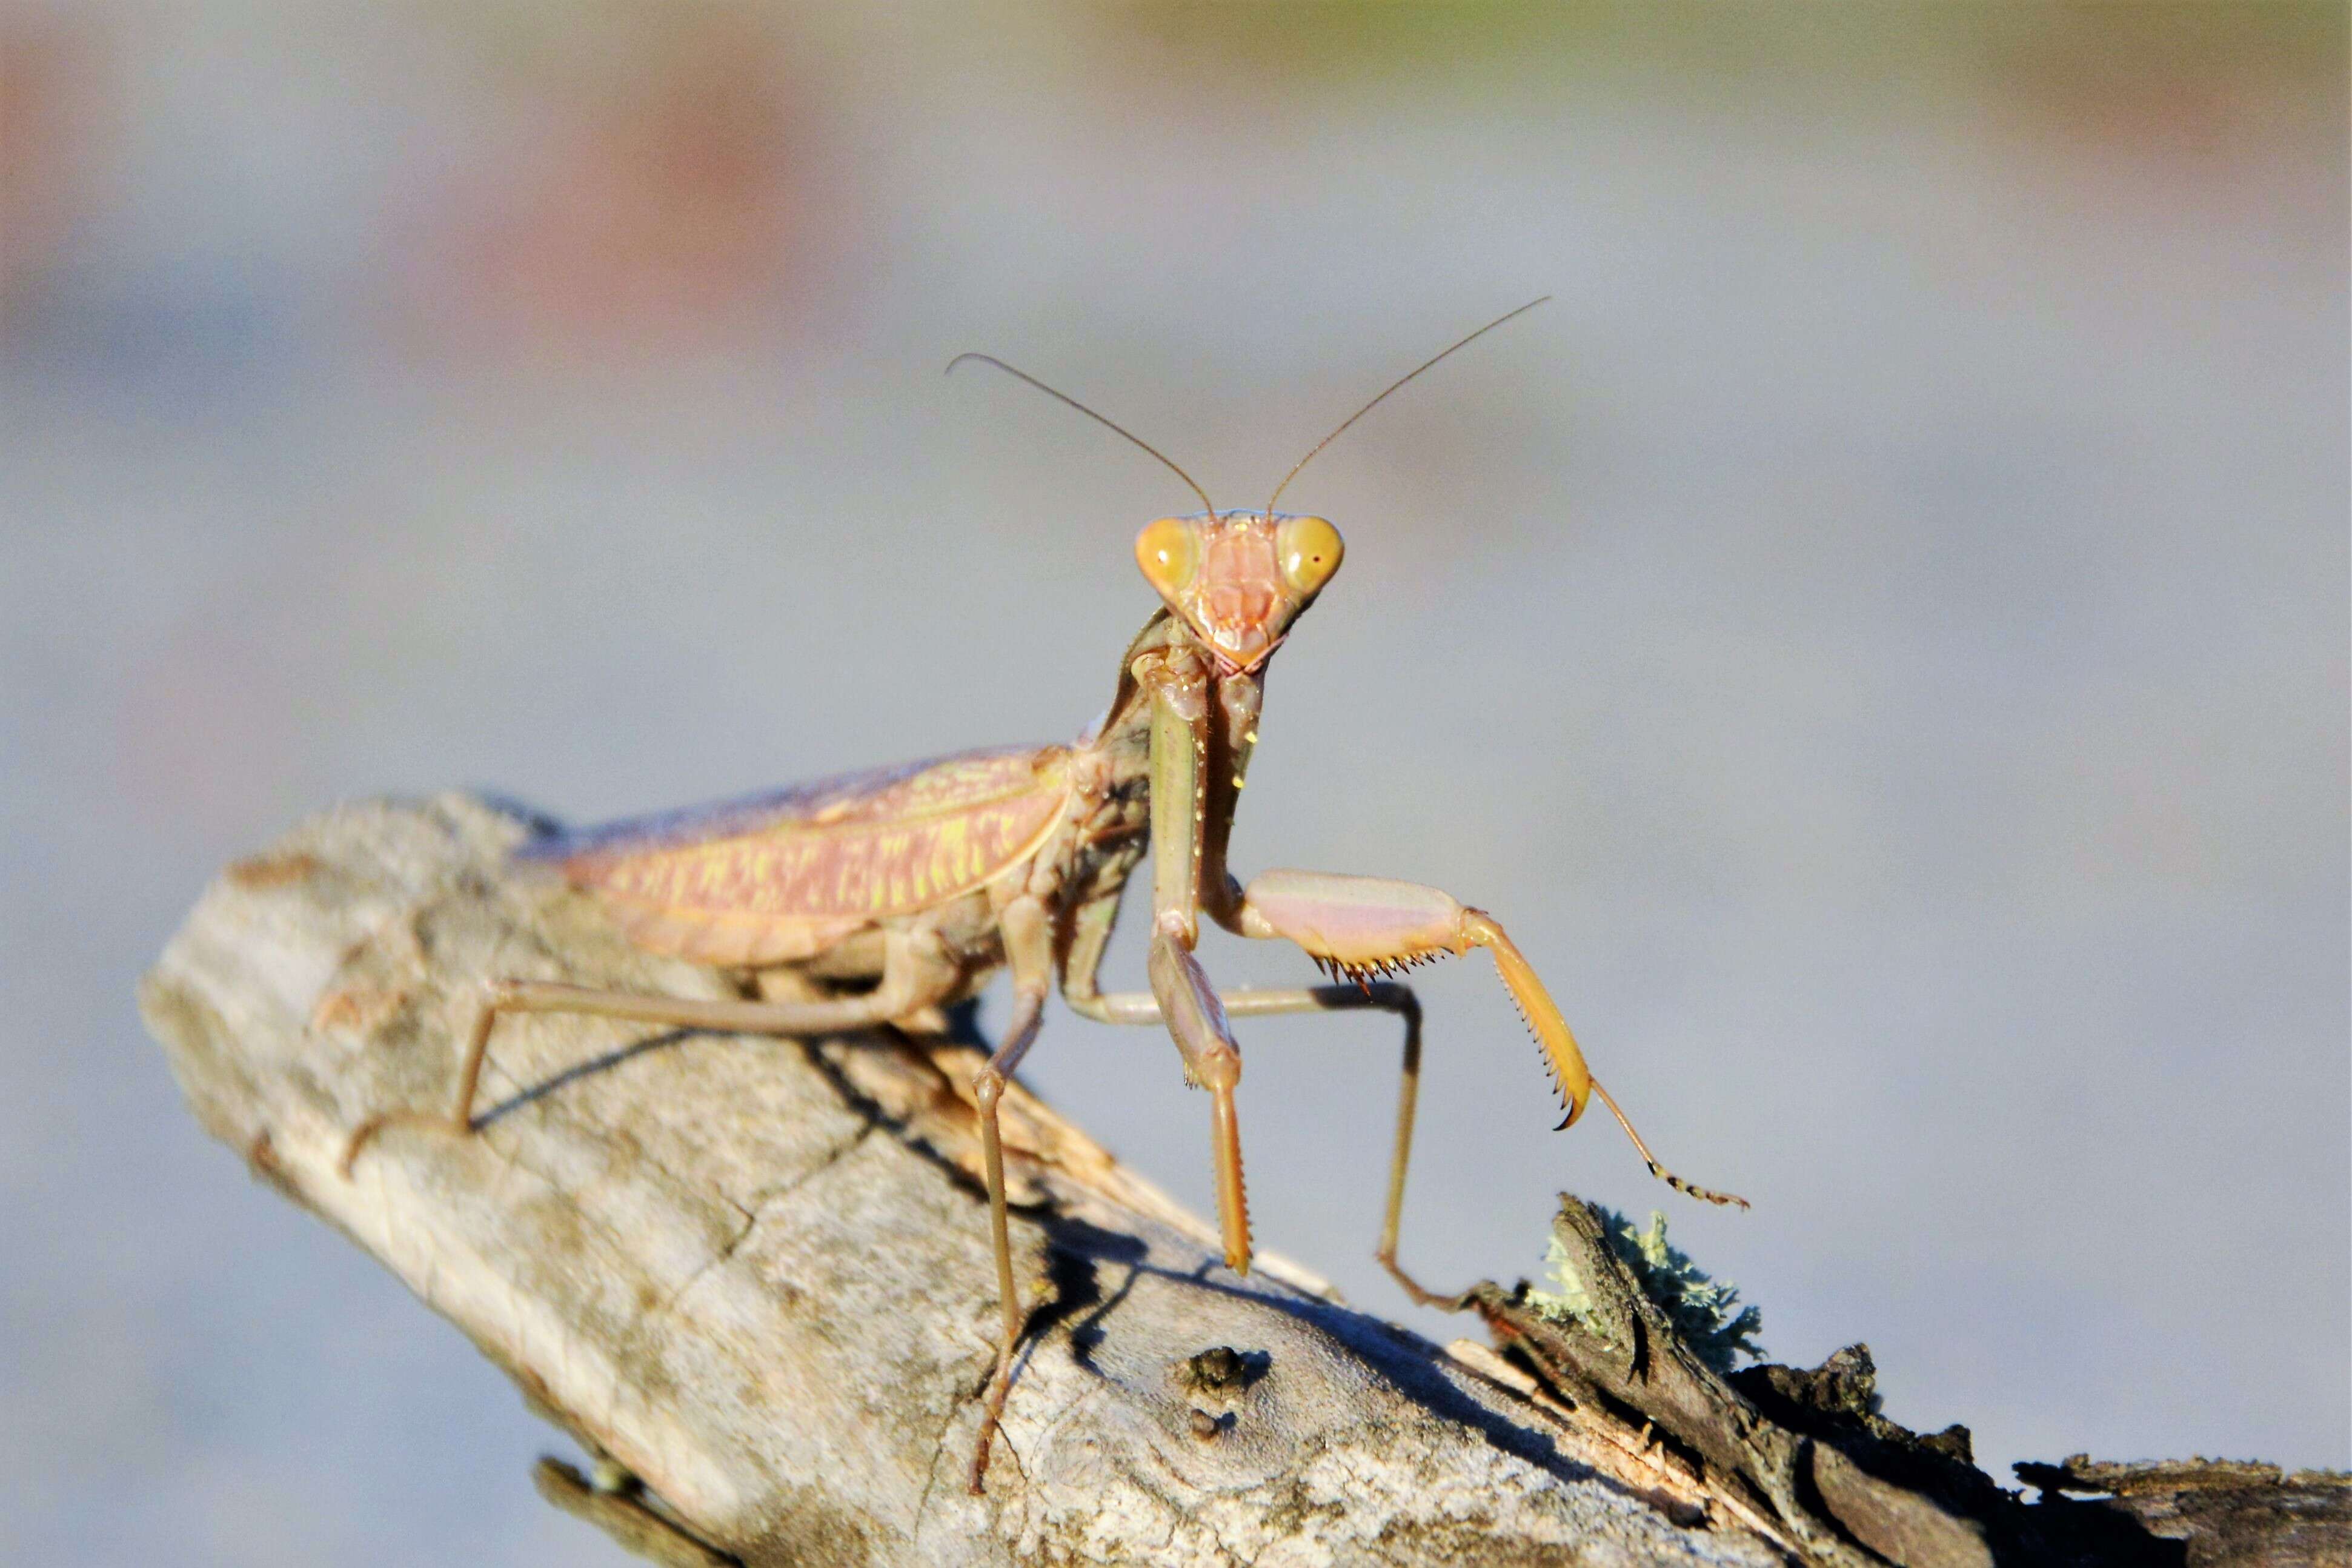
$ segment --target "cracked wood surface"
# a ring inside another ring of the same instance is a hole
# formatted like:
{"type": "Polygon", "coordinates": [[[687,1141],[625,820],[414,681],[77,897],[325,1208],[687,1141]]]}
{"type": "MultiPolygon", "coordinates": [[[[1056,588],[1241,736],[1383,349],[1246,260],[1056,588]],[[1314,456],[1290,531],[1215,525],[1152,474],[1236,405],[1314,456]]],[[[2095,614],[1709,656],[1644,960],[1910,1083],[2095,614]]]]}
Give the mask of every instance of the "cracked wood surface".
{"type": "Polygon", "coordinates": [[[524,825],[466,796],[353,805],[322,814],[215,881],[142,985],[142,1005],[196,1115],[267,1181],[365,1247],[513,1377],[535,1405],[611,1461],[611,1489],[543,1472],[548,1495],[659,1562],[753,1563],[1769,1563],[1784,1560],[1696,1485],[1411,1333],[1349,1310],[1308,1274],[1270,1258],[1246,1280],[1223,1268],[1213,1231],[1017,1089],[1004,1105],[1018,1273],[1039,1313],[1017,1373],[985,1498],[963,1489],[994,1309],[966,1047],[880,1035],[817,1042],[666,1034],[608,1020],[543,1015],[502,1019],[483,1085],[488,1125],[474,1138],[401,1128],[378,1140],[346,1182],[334,1168],[346,1132],[373,1110],[446,1104],[473,987],[490,975],[549,978],[691,995],[725,994],[720,975],[628,950],[582,898],[505,869],[524,825]]]}

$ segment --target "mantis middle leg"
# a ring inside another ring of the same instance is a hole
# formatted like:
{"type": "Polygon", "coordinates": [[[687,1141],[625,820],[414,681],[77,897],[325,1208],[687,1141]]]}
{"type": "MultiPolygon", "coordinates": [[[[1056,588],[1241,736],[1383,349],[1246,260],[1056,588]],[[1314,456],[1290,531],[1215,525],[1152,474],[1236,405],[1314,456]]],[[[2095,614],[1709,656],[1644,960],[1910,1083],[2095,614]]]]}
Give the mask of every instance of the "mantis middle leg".
{"type": "MultiPolygon", "coordinates": [[[[1384,1216],[1375,1257],[1418,1304],[1452,1307],[1460,1300],[1428,1290],[1397,1261],[1401,1220],[1414,1130],[1422,1048],[1422,1008],[1412,988],[1393,981],[1290,988],[1249,988],[1222,994],[1220,1000],[1226,1017],[1244,1017],[1371,1010],[1393,1014],[1403,1022],[1402,1058],[1384,1216]]],[[[1117,910],[1116,895],[1081,906],[1074,918],[1070,951],[1064,968],[1064,997],[1074,1011],[1100,1022],[1133,1025],[1162,1024],[1164,1019],[1160,999],[1153,992],[1101,993],[1098,970],[1117,910]]],[[[1240,1208],[1241,1228],[1224,1235],[1228,1265],[1245,1274],[1251,1246],[1244,1203],[1240,1208]]],[[[1216,1159],[1233,1162],[1234,1189],[1241,1187],[1238,1138],[1229,1138],[1230,1118],[1217,1122],[1216,1159]]]]}

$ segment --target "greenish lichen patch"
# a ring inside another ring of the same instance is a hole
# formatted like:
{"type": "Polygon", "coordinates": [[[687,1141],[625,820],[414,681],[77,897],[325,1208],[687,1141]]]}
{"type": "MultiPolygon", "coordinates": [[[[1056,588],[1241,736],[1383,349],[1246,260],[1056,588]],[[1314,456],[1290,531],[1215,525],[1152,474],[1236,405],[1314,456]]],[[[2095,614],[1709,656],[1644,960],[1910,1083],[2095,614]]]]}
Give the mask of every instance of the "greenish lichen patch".
{"type": "MultiPolygon", "coordinates": [[[[1667,1243],[1665,1215],[1654,1210],[1648,1228],[1640,1227],[1616,1211],[1594,1205],[1612,1253],[1626,1265],[1645,1296],[1659,1308],[1701,1361],[1718,1373],[1730,1371],[1738,1354],[1760,1361],[1765,1353],[1755,1337],[1760,1330],[1760,1311],[1756,1306],[1738,1306],[1738,1289],[1727,1281],[1718,1281],[1696,1267],[1685,1253],[1667,1243]]],[[[1527,1300],[1540,1314],[1556,1321],[1571,1322],[1592,1331],[1603,1331],[1594,1296],[1569,1250],[1556,1236],[1548,1248],[1547,1261],[1556,1289],[1531,1289],[1527,1300]]]]}

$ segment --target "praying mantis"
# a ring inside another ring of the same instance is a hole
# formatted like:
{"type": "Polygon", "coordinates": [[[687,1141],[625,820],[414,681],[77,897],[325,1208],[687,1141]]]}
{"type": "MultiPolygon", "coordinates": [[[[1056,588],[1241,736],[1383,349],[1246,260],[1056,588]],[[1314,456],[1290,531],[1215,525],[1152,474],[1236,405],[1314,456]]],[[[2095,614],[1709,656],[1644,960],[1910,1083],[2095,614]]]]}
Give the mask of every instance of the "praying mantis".
{"type": "Polygon", "coordinates": [[[1220,510],[1173,461],[1102,416],[998,359],[963,354],[1015,376],[1132,441],[1185,480],[1206,510],[1150,522],[1135,540],[1137,563],[1162,603],[1124,653],[1110,709],[1075,743],[984,750],[803,784],[753,798],[542,837],[521,846],[517,858],[557,867],[638,948],[730,972],[797,971],[816,999],[685,999],[507,977],[486,982],[466,1036],[453,1105],[446,1113],[397,1110],[369,1117],[348,1138],[343,1174],[379,1134],[402,1124],[474,1133],[476,1095],[496,1021],[506,1014],[567,1012],[676,1027],[804,1037],[924,1020],[1009,968],[1014,1002],[1000,1042],[974,1079],[1001,1324],[968,1484],[980,1494],[1025,1322],[1013,1279],[998,1105],[1036,1036],[1055,982],[1072,1011],[1100,1023],[1161,1026],[1175,1043],[1187,1083],[1208,1093],[1218,1226],[1226,1266],[1246,1275],[1253,1255],[1235,1097],[1243,1063],[1232,1021],[1274,1015],[1369,1010],[1395,1016],[1404,1029],[1401,1081],[1379,1261],[1417,1304],[1457,1309],[1462,1299],[1427,1290],[1398,1262],[1398,1237],[1419,1084],[1423,1016],[1412,990],[1388,976],[1440,956],[1486,949],[1537,1041],[1570,1127],[1598,1094],[1654,1175],[1696,1199],[1747,1207],[1743,1199],[1688,1184],[1661,1164],[1588,1068],[1573,1034],[1532,967],[1493,917],[1434,888],[1364,876],[1276,868],[1241,883],[1227,865],[1228,835],[1258,732],[1266,664],[1340,566],[1344,543],[1328,520],[1276,511],[1282,491],[1314,456],[1406,382],[1541,300],[1492,321],[1397,380],[1308,451],[1259,510],[1220,510]],[[1284,940],[1307,952],[1331,984],[1219,991],[1196,952],[1203,919],[1245,938],[1284,940]],[[1127,883],[1149,853],[1151,862],[1148,991],[1103,992],[1098,973],[1127,883]]]}

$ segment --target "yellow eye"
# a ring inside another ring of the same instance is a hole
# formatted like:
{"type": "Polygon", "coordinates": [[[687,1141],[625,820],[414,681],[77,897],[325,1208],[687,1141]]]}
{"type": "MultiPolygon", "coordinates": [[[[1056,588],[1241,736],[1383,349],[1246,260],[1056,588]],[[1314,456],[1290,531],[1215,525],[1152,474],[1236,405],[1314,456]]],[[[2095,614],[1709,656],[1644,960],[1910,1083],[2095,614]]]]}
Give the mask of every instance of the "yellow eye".
{"type": "Polygon", "coordinates": [[[1338,531],[1328,521],[1318,517],[1302,516],[1283,520],[1277,538],[1278,557],[1285,578],[1301,594],[1311,595],[1319,590],[1338,569],[1343,554],[1343,543],[1338,531]]]}
{"type": "Polygon", "coordinates": [[[1198,550],[1196,534],[1192,525],[1183,520],[1169,518],[1151,522],[1139,535],[1136,545],[1137,559],[1143,574],[1164,597],[1174,598],[1190,583],[1196,567],[1198,550]]]}

